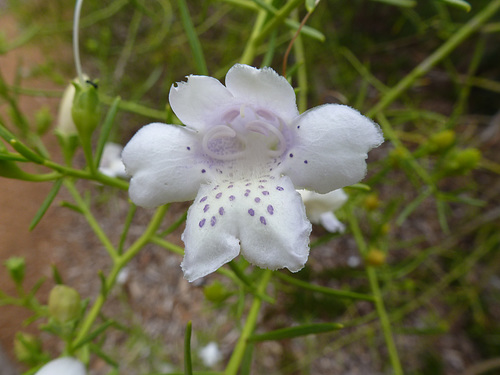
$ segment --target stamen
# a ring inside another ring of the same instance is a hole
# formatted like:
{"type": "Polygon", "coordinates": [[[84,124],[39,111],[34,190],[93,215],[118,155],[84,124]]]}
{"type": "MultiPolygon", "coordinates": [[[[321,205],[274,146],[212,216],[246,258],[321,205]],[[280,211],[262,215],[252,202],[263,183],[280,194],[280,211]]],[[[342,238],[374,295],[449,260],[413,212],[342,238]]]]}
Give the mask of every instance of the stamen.
{"type": "Polygon", "coordinates": [[[268,152],[270,157],[274,157],[281,156],[285,150],[286,146],[286,142],[284,137],[282,133],[278,129],[272,125],[266,122],[254,121],[246,124],[246,129],[252,131],[268,136],[268,132],[271,132],[277,139],[278,150],[269,149],[268,152]]]}

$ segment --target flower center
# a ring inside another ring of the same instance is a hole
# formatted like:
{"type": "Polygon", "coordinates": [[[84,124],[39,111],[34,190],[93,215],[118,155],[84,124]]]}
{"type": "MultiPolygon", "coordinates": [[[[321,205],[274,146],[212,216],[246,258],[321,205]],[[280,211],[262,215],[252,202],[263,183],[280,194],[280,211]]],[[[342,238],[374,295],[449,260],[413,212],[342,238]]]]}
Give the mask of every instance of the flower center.
{"type": "Polygon", "coordinates": [[[273,159],[278,158],[283,155],[287,148],[287,143],[288,129],[284,121],[271,113],[264,110],[255,110],[250,107],[242,105],[239,110],[233,109],[226,112],[219,120],[219,124],[212,127],[205,133],[202,141],[202,145],[204,153],[211,158],[217,161],[225,161],[241,159],[260,161],[264,159],[273,159]]]}

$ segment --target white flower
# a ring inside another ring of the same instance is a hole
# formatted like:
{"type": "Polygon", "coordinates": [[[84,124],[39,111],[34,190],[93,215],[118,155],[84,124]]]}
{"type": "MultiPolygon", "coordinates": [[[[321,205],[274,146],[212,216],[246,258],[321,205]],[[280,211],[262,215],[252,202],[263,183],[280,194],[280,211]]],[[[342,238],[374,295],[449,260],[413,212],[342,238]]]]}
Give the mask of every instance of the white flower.
{"type": "MultiPolygon", "coordinates": [[[[64,92],[59,106],[58,115],[58,119],[56,129],[61,135],[65,137],[76,136],[78,133],[76,126],[73,120],[71,111],[76,90],[72,82],[78,82],[78,78],[75,78],[66,88],[64,92]]],[[[88,79],[88,76],[84,75],[84,80],[88,79]]]]}
{"type": "Polygon", "coordinates": [[[169,97],[171,108],[186,127],[153,123],[142,128],[125,147],[122,155],[127,171],[132,177],[129,192],[132,201],[141,206],[154,207],[170,202],[183,201],[195,199],[189,210],[183,240],[185,244],[185,256],[181,265],[185,276],[190,281],[205,276],[235,258],[241,252],[248,261],[263,268],[276,269],[287,267],[292,272],[299,271],[308,259],[311,225],[307,219],[303,203],[295,188],[306,188],[323,194],[357,182],[365,176],[367,152],[384,141],[378,126],[355,110],[343,105],[329,104],[317,107],[299,115],[293,89],[285,78],[269,68],[260,69],[238,64],[231,68],[226,76],[225,86],[211,76],[189,76],[187,81],[171,88],[169,97]]]}
{"type": "Polygon", "coordinates": [[[199,355],[203,362],[205,366],[210,367],[212,367],[216,364],[222,359],[222,355],[218,347],[217,343],[213,342],[211,342],[199,350],[199,355]]]}
{"type": "Polygon", "coordinates": [[[74,358],[70,357],[62,357],[51,361],[38,370],[34,375],[85,375],[86,373],[85,366],[78,360],[74,358]]]}
{"type": "Polygon", "coordinates": [[[320,224],[328,231],[333,233],[338,232],[343,233],[345,230],[345,225],[337,219],[333,212],[341,207],[347,200],[347,194],[342,189],[338,189],[325,194],[320,194],[307,190],[298,190],[302,197],[306,210],[307,217],[314,224],[320,224]]]}
{"type": "Polygon", "coordinates": [[[122,178],[127,176],[124,165],[121,159],[121,155],[123,148],[121,145],[111,142],[107,142],[104,147],[102,156],[100,162],[99,171],[104,174],[111,177],[122,177],[122,178]]]}

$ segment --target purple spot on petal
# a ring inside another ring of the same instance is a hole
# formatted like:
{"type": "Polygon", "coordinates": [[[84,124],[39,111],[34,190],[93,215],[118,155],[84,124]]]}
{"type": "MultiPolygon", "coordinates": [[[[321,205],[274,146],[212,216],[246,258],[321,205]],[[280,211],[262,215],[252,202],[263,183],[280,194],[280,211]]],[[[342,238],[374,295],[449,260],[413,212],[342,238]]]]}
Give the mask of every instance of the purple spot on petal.
{"type": "Polygon", "coordinates": [[[256,203],[258,203],[262,200],[258,197],[257,197],[254,199],[256,203]]]}
{"type": "Polygon", "coordinates": [[[303,161],[305,162],[303,163],[308,164],[308,161],[306,160],[303,161]]]}
{"type": "Polygon", "coordinates": [[[228,188],[233,188],[234,185],[230,185],[226,188],[230,189],[228,188]]]}
{"type": "Polygon", "coordinates": [[[229,195],[229,200],[232,201],[234,201],[235,197],[236,196],[231,195],[230,197],[229,195]]]}
{"type": "Polygon", "coordinates": [[[250,186],[251,184],[252,183],[248,183],[244,186],[250,186]]]}
{"type": "Polygon", "coordinates": [[[268,191],[264,191],[261,193],[265,196],[268,196],[269,194],[269,192],[268,191]]]}
{"type": "Polygon", "coordinates": [[[267,208],[268,213],[271,215],[273,215],[274,211],[274,209],[272,205],[268,205],[267,208]]]}
{"type": "Polygon", "coordinates": [[[279,186],[278,186],[275,188],[279,191],[283,191],[285,189],[283,187],[279,186]]]}
{"type": "Polygon", "coordinates": [[[221,198],[222,194],[220,191],[216,196],[216,200],[217,199],[221,198]]]}
{"type": "Polygon", "coordinates": [[[291,152],[289,155],[292,159],[293,155],[291,152]]]}
{"type": "Polygon", "coordinates": [[[216,217],[214,216],[212,216],[211,221],[211,223],[210,221],[212,227],[215,226],[216,222],[216,217]]]}
{"type": "Polygon", "coordinates": [[[301,125],[297,126],[297,129],[301,128],[300,127],[300,126],[301,125]]]}
{"type": "Polygon", "coordinates": [[[191,150],[191,149],[188,145],[187,150],[191,150]]]}
{"type": "Polygon", "coordinates": [[[268,181],[264,179],[265,180],[259,180],[259,182],[264,183],[268,181]]]}
{"type": "Polygon", "coordinates": [[[204,225],[206,221],[206,219],[202,219],[199,223],[199,227],[202,228],[204,225]]]}
{"type": "Polygon", "coordinates": [[[224,209],[225,208],[221,207],[219,209],[219,214],[222,216],[224,213],[224,209]]]}
{"type": "Polygon", "coordinates": [[[253,209],[249,209],[248,212],[250,215],[250,216],[254,216],[255,213],[253,209]]]}
{"type": "Polygon", "coordinates": [[[201,170],[202,173],[206,173],[206,170],[204,169],[201,170]]]}
{"type": "Polygon", "coordinates": [[[201,198],[200,203],[206,201],[208,197],[207,196],[203,196],[205,197],[201,198]]]}
{"type": "Polygon", "coordinates": [[[206,204],[203,210],[205,212],[207,212],[210,206],[208,205],[210,204],[206,204]]]}
{"type": "Polygon", "coordinates": [[[261,189],[263,189],[265,187],[262,185],[257,186],[261,189]]]}
{"type": "Polygon", "coordinates": [[[262,215],[260,218],[260,222],[265,225],[266,225],[266,221],[264,217],[262,215]]]}

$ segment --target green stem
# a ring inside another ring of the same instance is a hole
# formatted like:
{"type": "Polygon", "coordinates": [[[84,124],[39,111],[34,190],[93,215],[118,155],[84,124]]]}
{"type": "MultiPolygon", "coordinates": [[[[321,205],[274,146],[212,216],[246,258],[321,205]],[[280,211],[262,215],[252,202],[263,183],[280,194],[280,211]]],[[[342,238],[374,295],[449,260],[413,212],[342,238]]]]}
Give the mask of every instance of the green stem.
{"type": "Polygon", "coordinates": [[[303,0],[291,0],[275,13],[273,17],[256,37],[254,41],[256,45],[260,44],[264,39],[266,37],[277,27],[285,21],[285,20],[290,14],[303,0]]]}
{"type": "MultiPolygon", "coordinates": [[[[240,63],[245,64],[252,64],[256,54],[257,43],[256,40],[262,29],[264,25],[267,15],[266,10],[260,9],[257,16],[250,38],[246,45],[245,49],[240,59],[240,63]]],[[[265,1],[268,3],[270,1],[265,1]]]]}
{"type": "MultiPolygon", "coordinates": [[[[391,364],[395,375],[402,375],[403,371],[395,343],[393,338],[391,325],[383,300],[382,294],[379,287],[378,278],[374,268],[369,265],[366,269],[369,282],[372,293],[375,299],[375,303],[376,309],[381,325],[388,351],[391,364]]],[[[348,216],[351,229],[357,245],[362,255],[366,255],[368,251],[368,248],[365,242],[356,218],[354,212],[351,211],[348,216]]]]}
{"type": "Polygon", "coordinates": [[[147,228],[140,238],[132,244],[126,253],[113,258],[114,262],[112,269],[106,279],[105,284],[104,292],[99,295],[96,300],[90,311],[87,315],[80,328],[77,336],[70,347],[78,347],[80,342],[85,339],[85,337],[89,332],[93,324],[97,318],[106,300],[107,294],[112,288],[121,269],[126,266],[131,259],[148,243],[158,229],[166,213],[168,206],[161,206],[156,211],[147,228]]]}
{"type": "Polygon", "coordinates": [[[67,179],[63,182],[65,186],[70,193],[89,224],[101,242],[104,246],[109,255],[115,263],[118,259],[118,252],[104,232],[95,218],[92,214],[87,204],[83,199],[71,180],[67,179]]]}
{"type": "Polygon", "coordinates": [[[495,0],[490,2],[487,6],[461,28],[446,42],[417,66],[395,86],[383,95],[381,99],[366,115],[371,118],[385,109],[405,91],[420,77],[426,74],[430,69],[447,56],[459,45],[497,12],[500,7],[500,0],[495,0]]]}
{"type": "MultiPolygon", "coordinates": [[[[255,328],[256,324],[262,301],[259,297],[254,297],[245,325],[228,364],[223,375],[236,375],[243,359],[245,351],[248,345],[248,339],[252,334],[255,328]]],[[[263,295],[273,273],[269,270],[265,270],[256,291],[263,295]]]]}

